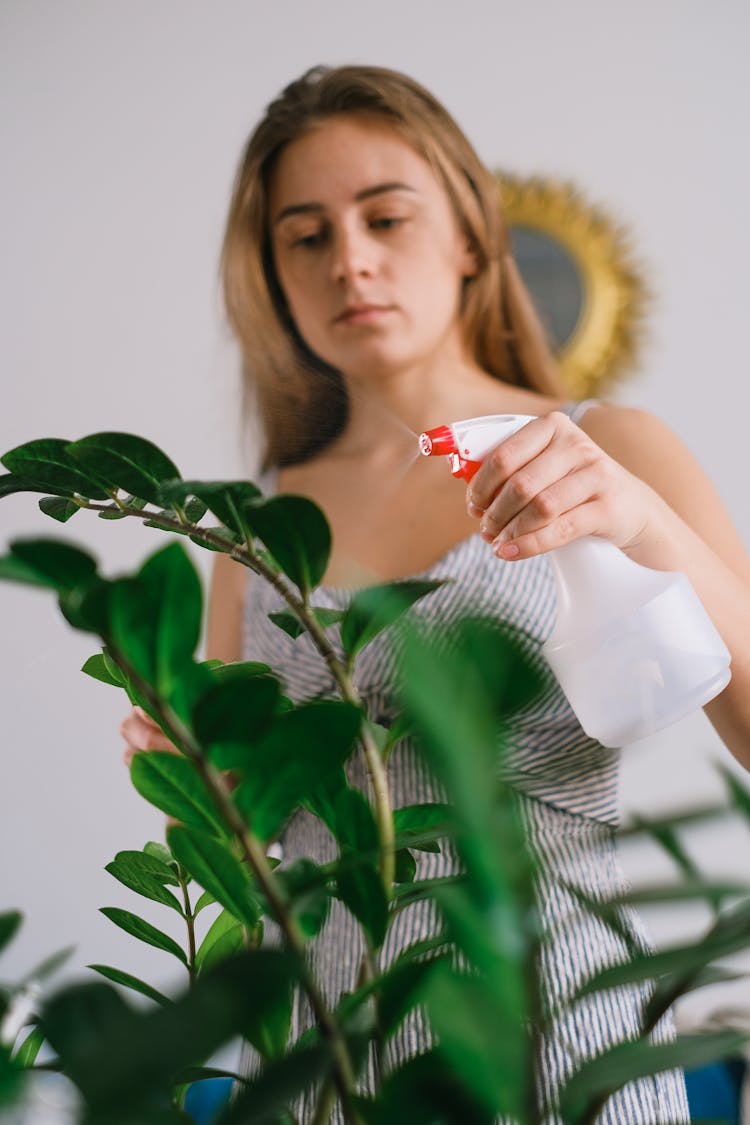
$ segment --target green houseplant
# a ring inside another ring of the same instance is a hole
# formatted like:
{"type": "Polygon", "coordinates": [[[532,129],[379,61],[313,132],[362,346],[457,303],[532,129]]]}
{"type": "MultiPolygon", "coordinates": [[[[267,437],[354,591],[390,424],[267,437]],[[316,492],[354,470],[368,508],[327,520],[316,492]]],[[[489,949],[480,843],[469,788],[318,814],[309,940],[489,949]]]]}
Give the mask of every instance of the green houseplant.
{"type": "MultiPolygon", "coordinates": [[[[337,698],[292,703],[270,666],[196,661],[203,601],[198,576],[178,540],[149,557],[135,575],[108,580],[88,553],[58,539],[16,541],[0,563],[0,577],[53,590],[69,625],[98,637],[104,647],[85,664],[86,673],[127,693],[154,718],[180,751],[136,754],[131,777],[138,792],[176,821],[167,831],[167,844],[119,854],[107,869],[133,891],[179,913],[185,922],[186,949],[130,911],[107,914],[123,930],[178,957],[186,969],[186,990],[172,1000],[123,970],[94,965],[101,979],[66,986],[40,1005],[27,1035],[0,1048],[0,1087],[10,1103],[46,1040],[57,1066],[80,1092],[84,1125],[144,1125],[184,1121],[184,1087],[217,1073],[204,1065],[218,1046],[239,1035],[256,1049],[261,1065],[238,1079],[238,1093],[221,1122],[293,1122],[300,1094],[314,1091],[316,1123],[327,1121],[336,1102],[349,1122],[493,1122],[499,1115],[523,1125],[539,1123],[537,1042],[557,1016],[545,994],[538,967],[546,936],[535,900],[536,877],[513,790],[496,769],[505,717],[539,691],[538,677],[505,633],[483,621],[465,621],[446,638],[424,634],[409,611],[437,585],[426,581],[399,582],[359,591],[342,613],[316,608],[315,591],[326,569],[331,536],[322,512],[300,496],[263,497],[251,483],[184,481],[168,456],[134,435],[104,432],[75,441],[35,440],[5,454],[0,496],[22,491],[41,494],[40,509],[63,524],[85,508],[108,520],[134,518],[211,550],[227,552],[274,586],[287,604],[274,623],[292,636],[305,631],[334,676],[337,698]],[[335,896],[362,926],[365,951],[357,989],[330,1006],[306,956],[335,896]],[[397,629],[403,646],[401,719],[389,730],[371,721],[357,693],[353,675],[358,655],[385,629],[397,629]],[[392,810],[385,766],[395,743],[414,736],[446,793],[446,801],[392,810]],[[338,843],[338,858],[326,866],[305,858],[277,869],[268,847],[300,806],[323,819],[338,843]],[[383,965],[378,957],[393,919],[403,907],[424,897],[436,901],[442,922],[438,932],[383,965]],[[389,1071],[383,1064],[389,1041],[407,1014],[419,1005],[427,1012],[435,1037],[424,1053],[389,1071]],[[455,846],[463,873],[446,879],[415,880],[415,852],[455,846]],[[313,1014],[312,1026],[292,1042],[290,1028],[294,993],[304,993],[313,1014]],[[358,747],[368,765],[369,795],[349,785],[344,766],[358,747]],[[199,942],[196,919],[209,902],[220,911],[199,942]],[[269,917],[280,928],[281,945],[264,947],[261,930],[269,917]],[[146,1008],[131,1005],[117,985],[148,997],[146,1008]],[[364,1092],[359,1078],[368,1064],[376,1078],[364,1092]],[[340,629],[341,649],[330,643],[333,626],[340,629]]],[[[559,1117],[570,1125],[593,1122],[611,1093],[633,1078],[730,1054],[744,1039],[731,1030],[654,1044],[649,1034],[677,996],[723,975],[713,962],[749,944],[750,888],[705,881],[684,857],[671,822],[643,826],[683,865],[683,884],[648,894],[705,900],[715,906],[715,921],[701,942],[652,954],[633,949],[628,960],[595,973],[571,1003],[620,984],[654,982],[639,1036],[580,1064],[560,1093],[559,1117]]],[[[582,910],[594,912],[619,933],[622,910],[645,897],[637,892],[602,902],[575,888],[582,910]]],[[[19,919],[11,911],[0,920],[0,945],[14,934],[19,919]]],[[[732,802],[750,819],[750,797],[731,781],[732,802]]],[[[11,1009],[16,989],[7,985],[0,996],[0,1016],[11,1009]]]]}

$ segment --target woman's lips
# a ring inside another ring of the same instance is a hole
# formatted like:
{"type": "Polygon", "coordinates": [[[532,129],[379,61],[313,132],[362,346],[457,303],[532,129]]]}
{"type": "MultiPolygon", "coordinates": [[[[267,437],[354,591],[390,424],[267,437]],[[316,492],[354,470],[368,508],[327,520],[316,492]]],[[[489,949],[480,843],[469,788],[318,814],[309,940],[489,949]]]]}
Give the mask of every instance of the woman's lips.
{"type": "Polygon", "coordinates": [[[335,319],[335,323],[348,324],[365,324],[374,323],[378,321],[387,314],[392,311],[393,306],[385,306],[370,304],[364,304],[360,305],[354,305],[347,308],[335,319]]]}

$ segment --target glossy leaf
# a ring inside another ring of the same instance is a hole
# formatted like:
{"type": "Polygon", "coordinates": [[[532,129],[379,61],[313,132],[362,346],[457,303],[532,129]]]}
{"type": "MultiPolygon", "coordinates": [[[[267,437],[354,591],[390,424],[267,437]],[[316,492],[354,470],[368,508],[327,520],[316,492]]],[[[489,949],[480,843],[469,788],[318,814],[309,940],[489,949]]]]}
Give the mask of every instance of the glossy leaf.
{"type": "Polygon", "coordinates": [[[59,594],[59,603],[62,614],[72,627],[83,631],[97,634],[101,637],[108,637],[110,620],[110,596],[113,583],[102,580],[94,580],[88,585],[77,587],[59,594]]]}
{"type": "Polygon", "coordinates": [[[285,1056],[266,1065],[261,1073],[244,1086],[222,1115],[220,1125],[246,1125],[254,1121],[271,1125],[285,1125],[294,1119],[282,1116],[287,1106],[306,1090],[312,1089],[327,1080],[333,1069],[333,1055],[327,1042],[311,1046],[294,1048],[285,1056]]]}
{"type": "Polygon", "coordinates": [[[379,835],[372,807],[367,799],[360,790],[347,787],[340,791],[334,798],[335,835],[343,849],[369,857],[372,862],[377,862],[379,855],[379,835]]]}
{"type": "Polygon", "coordinates": [[[179,471],[174,464],[156,445],[144,438],[126,433],[104,432],[88,436],[67,446],[67,451],[77,463],[106,481],[110,485],[153,503],[160,503],[160,487],[163,482],[180,477],[179,471]]]}
{"type": "Polygon", "coordinates": [[[187,966],[187,957],[182,948],[170,937],[149,923],[130,912],[119,908],[111,907],[100,908],[101,913],[119,927],[137,939],[171,954],[187,966]]]}
{"type": "Polygon", "coordinates": [[[628,1082],[673,1069],[695,1069],[721,1059],[730,1057],[742,1051],[749,1035],[731,1030],[724,1030],[691,1035],[679,1035],[674,1041],[666,1043],[653,1043],[647,1040],[622,1043],[587,1062],[583,1062],[561,1092],[560,1101],[563,1117],[571,1125],[591,1119],[591,1111],[628,1082]]]}
{"type": "Polygon", "coordinates": [[[303,856],[276,872],[276,880],[282,888],[289,904],[301,927],[306,936],[313,937],[319,933],[326,919],[330,903],[326,872],[310,860],[303,856]]]}
{"type": "Polygon", "coordinates": [[[168,906],[177,911],[182,917],[183,911],[182,906],[175,896],[160,881],[146,873],[134,864],[122,860],[111,862],[104,867],[106,871],[125,886],[142,896],[168,906]]]}
{"type": "Polygon", "coordinates": [[[463,1076],[451,1068],[444,1053],[437,1048],[411,1058],[385,1078],[376,1102],[359,1099],[357,1108],[367,1125],[443,1125],[493,1125],[495,1118],[492,1112],[473,1097],[463,1076]]]}
{"type": "Polygon", "coordinates": [[[281,569],[297,586],[303,594],[307,594],[321,582],[327,568],[331,545],[330,527],[320,508],[307,498],[293,495],[279,495],[245,505],[243,512],[252,531],[265,545],[281,569]]]}
{"type": "Polygon", "coordinates": [[[200,635],[202,607],[201,584],[195,569],[180,544],[171,543],[148,559],[134,578],[121,580],[114,584],[110,604],[110,619],[112,646],[122,653],[137,673],[167,698],[185,666],[193,663],[193,654],[200,635]]]}
{"type": "Polygon", "coordinates": [[[72,500],[62,497],[43,497],[38,503],[41,511],[52,518],[61,523],[65,523],[77,513],[81,510],[79,505],[72,500]]]}
{"type": "Polygon", "coordinates": [[[11,941],[20,927],[24,916],[19,911],[13,910],[0,914],[0,952],[11,941]]]}
{"type": "Polygon", "coordinates": [[[207,906],[211,905],[216,902],[214,896],[209,892],[204,890],[193,907],[193,913],[195,917],[207,906]]]}
{"type": "Polygon", "coordinates": [[[91,656],[82,667],[81,671],[94,679],[111,686],[119,687],[123,686],[123,679],[112,674],[110,663],[109,665],[105,659],[103,653],[99,653],[91,656]]]}
{"type": "Polygon", "coordinates": [[[44,493],[49,492],[64,499],[69,497],[75,490],[68,488],[55,488],[47,486],[22,475],[14,473],[0,474],[0,498],[10,495],[26,492],[44,493]]]}
{"type": "Polygon", "coordinates": [[[57,995],[42,1011],[42,1025],[52,1046],[58,1052],[64,1069],[81,1091],[86,1103],[86,1119],[101,1125],[122,1121],[146,1123],[155,1104],[164,1104],[163,1095],[171,1088],[174,1078],[211,1055],[217,1048],[240,1034],[252,1040],[261,1039],[266,1027],[278,1021],[278,1012],[288,1007],[290,987],[295,975],[293,961],[284,953],[273,950],[258,950],[223,962],[199,978],[187,993],[170,1004],[135,1010],[115,989],[103,982],[72,986],[57,995]]]}
{"type": "Polygon", "coordinates": [[[244,948],[244,925],[226,910],[222,909],[212,923],[205,935],[196,953],[196,965],[199,971],[206,971],[223,959],[236,953],[244,948]]]}
{"type": "Polygon", "coordinates": [[[414,881],[416,875],[417,867],[416,859],[409,850],[405,849],[399,849],[395,852],[394,879],[395,883],[410,883],[414,881]]]}
{"type": "Polygon", "coordinates": [[[243,765],[243,779],[234,794],[235,801],[255,833],[263,840],[273,839],[289,815],[309,794],[314,793],[329,773],[333,773],[342,766],[353,749],[362,719],[361,712],[351,704],[326,700],[308,703],[280,715],[243,765]]]}
{"type": "Polygon", "coordinates": [[[242,763],[247,752],[243,748],[254,744],[274,719],[280,696],[280,685],[273,676],[256,674],[252,670],[245,676],[238,674],[222,678],[210,686],[197,701],[192,712],[192,724],[196,735],[203,746],[209,748],[209,756],[219,768],[231,768],[242,763]],[[225,753],[220,752],[223,745],[225,753]]]}
{"type": "Polygon", "coordinates": [[[439,846],[435,841],[435,837],[450,834],[454,826],[451,808],[448,804],[434,803],[403,806],[393,811],[394,828],[399,845],[429,852],[440,852],[439,846]]]}
{"type": "MultiPolygon", "coordinates": [[[[294,640],[305,632],[305,628],[291,611],[283,611],[268,614],[270,620],[294,640]]],[[[329,609],[325,607],[312,607],[316,618],[324,629],[341,621],[345,611],[341,610],[329,609]]]]}
{"type": "Polygon", "coordinates": [[[112,967],[100,964],[91,964],[86,966],[114,983],[121,985],[143,995],[159,1004],[166,1004],[170,1002],[166,996],[147,983],[132,975],[112,967]]]}
{"type": "Polygon", "coordinates": [[[11,555],[1,560],[0,577],[47,587],[61,593],[80,586],[87,586],[95,578],[97,569],[96,560],[88,553],[60,540],[50,539],[29,539],[10,542],[11,555]]]}
{"type": "Polygon", "coordinates": [[[116,862],[129,864],[136,870],[157,880],[161,883],[177,886],[178,882],[176,875],[176,864],[168,850],[164,845],[151,842],[144,846],[143,851],[131,850],[122,850],[117,852],[114,858],[116,862]]]}
{"type": "Polygon", "coordinates": [[[218,836],[226,835],[227,830],[224,826],[214,803],[193,762],[182,756],[168,751],[137,752],[132,759],[130,774],[134,787],[145,799],[170,816],[193,828],[218,836]]]}
{"type": "Polygon", "coordinates": [[[447,1057],[454,1072],[460,1074],[463,1083],[489,1111],[512,1120],[524,1119],[526,1108],[537,1092],[529,1087],[533,1080],[530,1037],[524,1026],[512,1022],[511,1013],[502,1009],[483,980],[474,976],[459,976],[446,965],[440,965],[430,977],[427,988],[427,1008],[443,1054],[447,1057]]]}
{"type": "Polygon", "coordinates": [[[110,498],[106,484],[98,475],[79,463],[70,453],[68,442],[62,439],[50,438],[34,440],[10,450],[0,460],[10,472],[33,481],[40,486],[38,490],[68,496],[77,493],[87,498],[101,500],[110,498]]]}
{"type": "Polygon", "coordinates": [[[439,580],[405,580],[397,582],[368,587],[355,593],[343,618],[341,629],[342,642],[348,655],[352,658],[386,628],[399,620],[412,605],[444,584],[439,580]]]}
{"type": "Polygon", "coordinates": [[[374,948],[379,949],[385,938],[388,916],[388,905],[382,880],[377,870],[371,865],[362,863],[358,864],[351,863],[345,858],[337,869],[337,887],[340,898],[365,929],[374,948]]]}
{"type": "Polygon", "coordinates": [[[342,997],[337,1010],[343,1019],[373,995],[378,994],[378,1031],[384,1040],[394,1034],[409,1011],[424,1001],[426,982],[437,965],[449,962],[452,955],[446,947],[445,938],[438,936],[420,941],[406,948],[401,955],[374,980],[362,985],[353,992],[342,997]]]}
{"type": "Polygon", "coordinates": [[[191,497],[200,501],[228,528],[244,538],[245,528],[242,513],[244,505],[257,499],[261,495],[260,491],[253,483],[246,481],[192,481],[166,481],[161,490],[161,502],[168,504],[182,504],[191,497]]]}
{"type": "Polygon", "coordinates": [[[232,915],[253,929],[260,917],[260,909],[247,868],[235,857],[229,849],[212,836],[180,826],[173,826],[168,829],[167,835],[170,848],[177,859],[200,885],[211,892],[217,901],[232,915]]]}
{"type": "Polygon", "coordinates": [[[29,1033],[15,1052],[13,1056],[14,1063],[23,1069],[32,1067],[44,1042],[44,1036],[42,1032],[38,1027],[34,1027],[29,1033]]]}

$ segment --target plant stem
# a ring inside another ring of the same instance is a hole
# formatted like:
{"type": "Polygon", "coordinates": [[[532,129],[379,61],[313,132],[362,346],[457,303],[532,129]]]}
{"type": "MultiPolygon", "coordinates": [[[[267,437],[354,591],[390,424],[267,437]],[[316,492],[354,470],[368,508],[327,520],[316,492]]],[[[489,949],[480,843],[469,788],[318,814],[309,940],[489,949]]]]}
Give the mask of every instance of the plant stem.
{"type": "Polygon", "coordinates": [[[221,774],[207,759],[189,730],[172,710],[134,670],[124,656],[111,643],[107,642],[113,660],[138,688],[158,716],[166,733],[194,764],[227,827],[239,842],[243,857],[253,872],[269,904],[271,913],[283,932],[288,946],[297,958],[301,982],[323,1034],[330,1044],[333,1056],[337,1090],[347,1117],[352,1123],[360,1120],[351,1103],[351,1096],[355,1088],[356,1077],[346,1042],[337,1020],[328,1007],[305,956],[305,939],[279,888],[260,841],[249,829],[227,792],[221,774]]]}
{"type": "Polygon", "coordinates": [[[184,908],[184,915],[186,923],[188,936],[188,969],[189,979],[192,985],[196,977],[196,952],[195,929],[195,917],[189,896],[187,880],[182,878],[178,874],[178,880],[182,893],[184,908]]]}

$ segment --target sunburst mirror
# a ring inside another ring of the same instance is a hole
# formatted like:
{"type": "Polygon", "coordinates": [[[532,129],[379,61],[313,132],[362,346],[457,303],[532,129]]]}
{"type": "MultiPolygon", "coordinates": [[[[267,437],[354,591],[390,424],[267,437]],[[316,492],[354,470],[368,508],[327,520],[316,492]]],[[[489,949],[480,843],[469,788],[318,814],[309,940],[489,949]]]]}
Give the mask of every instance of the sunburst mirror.
{"type": "Polygon", "coordinates": [[[526,178],[503,172],[496,173],[518,267],[543,321],[569,391],[576,399],[598,394],[632,370],[637,361],[649,291],[642,270],[634,258],[631,237],[625,228],[607,215],[604,210],[587,202],[579,189],[569,182],[543,177],[526,178]]]}

